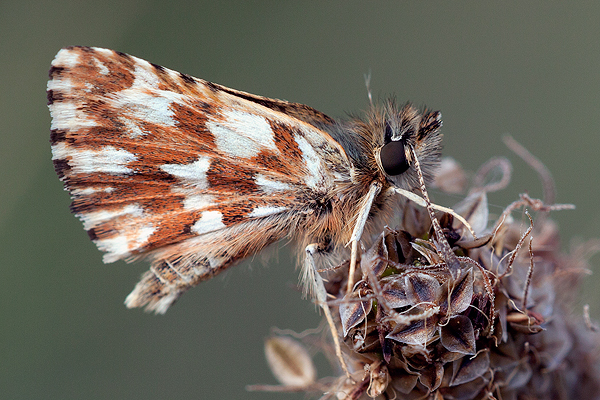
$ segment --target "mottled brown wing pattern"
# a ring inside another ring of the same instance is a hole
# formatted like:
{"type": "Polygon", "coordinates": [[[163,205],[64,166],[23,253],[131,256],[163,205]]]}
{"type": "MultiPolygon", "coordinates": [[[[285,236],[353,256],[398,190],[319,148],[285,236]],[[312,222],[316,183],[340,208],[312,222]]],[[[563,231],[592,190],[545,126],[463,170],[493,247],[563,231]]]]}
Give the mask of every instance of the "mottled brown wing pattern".
{"type": "Polygon", "coordinates": [[[53,61],[48,86],[48,100],[52,117],[51,140],[55,169],[72,197],[72,211],[80,218],[94,243],[104,252],[104,262],[148,257],[152,266],[126,300],[128,307],[143,307],[163,313],[184,290],[217,273],[233,263],[288,235],[291,228],[312,211],[306,199],[328,191],[336,184],[350,179],[351,167],[342,147],[317,126],[333,122],[330,118],[307,106],[250,95],[185,75],[125,54],[98,48],[72,47],[61,50],[53,61]]]}

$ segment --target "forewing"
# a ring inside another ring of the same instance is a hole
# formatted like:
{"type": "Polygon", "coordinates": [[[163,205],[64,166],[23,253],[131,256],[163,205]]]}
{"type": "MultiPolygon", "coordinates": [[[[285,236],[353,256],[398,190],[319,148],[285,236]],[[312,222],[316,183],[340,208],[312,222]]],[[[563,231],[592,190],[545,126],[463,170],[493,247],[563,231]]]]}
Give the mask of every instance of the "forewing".
{"type": "Polygon", "coordinates": [[[306,199],[314,192],[326,191],[351,172],[343,150],[330,136],[316,127],[329,117],[301,105],[249,95],[182,74],[125,54],[98,48],[74,47],[61,50],[53,61],[48,86],[48,100],[52,117],[51,136],[53,159],[56,170],[73,199],[72,210],[82,221],[91,238],[105,254],[104,262],[150,255],[152,262],[151,274],[144,277],[147,285],[177,286],[169,293],[153,293],[158,288],[146,287],[145,294],[138,293],[136,302],[128,298],[129,306],[148,304],[152,309],[163,311],[185,288],[211,276],[232,263],[287,235],[291,221],[307,207],[306,199]],[[248,234],[257,227],[264,238],[254,239],[248,234]]]}

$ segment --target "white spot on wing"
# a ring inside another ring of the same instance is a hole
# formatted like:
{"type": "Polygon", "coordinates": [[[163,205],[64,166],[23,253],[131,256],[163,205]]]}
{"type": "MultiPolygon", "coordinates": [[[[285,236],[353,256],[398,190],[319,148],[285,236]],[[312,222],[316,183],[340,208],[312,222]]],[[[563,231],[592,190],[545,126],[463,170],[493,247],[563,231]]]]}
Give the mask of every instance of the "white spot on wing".
{"type": "Polygon", "coordinates": [[[149,93],[133,88],[123,90],[112,95],[111,106],[120,110],[122,116],[142,120],[148,123],[167,126],[175,126],[177,122],[173,119],[174,113],[170,106],[174,102],[181,103],[180,95],[174,93],[163,91],[159,91],[155,94],[149,93]],[[171,93],[170,95],[164,93],[171,93]]]}
{"type": "Polygon", "coordinates": [[[138,229],[138,234],[136,238],[136,243],[138,247],[143,244],[147,242],[151,235],[155,232],[156,228],[152,225],[150,224],[146,224],[148,225],[143,226],[138,229]]]}
{"type": "Polygon", "coordinates": [[[207,121],[206,125],[215,138],[216,143],[219,150],[234,157],[249,158],[255,156],[264,149],[277,150],[276,146],[273,139],[273,132],[269,124],[266,119],[260,116],[247,113],[236,110],[222,110],[222,114],[223,120],[215,121],[207,121]]]}
{"type": "Polygon", "coordinates": [[[196,194],[192,195],[187,193],[183,204],[184,210],[189,211],[200,210],[208,207],[214,204],[214,196],[206,194],[196,194]]]}
{"type": "Polygon", "coordinates": [[[110,58],[114,58],[116,56],[116,52],[112,50],[103,48],[96,47],[92,47],[92,49],[98,53],[102,54],[106,57],[110,58]]]}
{"type": "Polygon", "coordinates": [[[124,124],[125,125],[125,129],[128,133],[130,138],[134,139],[140,137],[145,136],[146,134],[138,125],[135,120],[134,120],[130,118],[119,118],[120,122],[124,124]]]}
{"type": "MultiPolygon", "coordinates": [[[[129,222],[143,219],[144,213],[143,208],[136,204],[130,204],[117,210],[101,210],[93,212],[83,213],[76,214],[82,221],[86,230],[92,229],[102,223],[117,219],[124,218],[128,222],[127,228],[114,237],[103,239],[98,239],[94,241],[99,249],[106,253],[103,258],[104,263],[109,263],[129,256],[133,250],[137,249],[144,245],[155,231],[156,227],[151,224],[133,224],[129,222]]],[[[115,221],[115,226],[118,231],[123,221],[115,221]]]]}
{"type": "Polygon", "coordinates": [[[134,232],[130,232],[127,234],[122,234],[113,238],[98,240],[94,241],[99,249],[107,253],[103,257],[103,263],[110,263],[128,256],[131,255],[131,251],[141,247],[145,244],[156,229],[153,225],[149,224],[138,227],[134,232]]]}
{"type": "Polygon", "coordinates": [[[91,93],[95,86],[88,82],[85,82],[84,84],[85,88],[83,89],[82,90],[87,93],[91,93]]]}
{"type": "Polygon", "coordinates": [[[289,184],[278,181],[273,180],[261,174],[257,174],[255,178],[256,184],[266,193],[271,193],[281,191],[288,191],[293,189],[289,184]]]}
{"type": "Polygon", "coordinates": [[[134,72],[134,81],[131,88],[146,88],[150,87],[158,90],[159,83],[160,81],[158,77],[154,72],[149,62],[135,57],[136,64],[134,72]]]}
{"type": "Polygon", "coordinates": [[[115,237],[101,240],[96,240],[95,242],[99,250],[105,252],[103,259],[103,263],[111,263],[128,256],[131,254],[129,248],[129,242],[126,236],[120,236],[115,237]]]}
{"type": "Polygon", "coordinates": [[[63,66],[69,68],[76,67],[79,63],[79,54],[75,51],[68,49],[61,49],[57,54],[55,58],[52,63],[53,66],[63,66]]]}
{"type": "Polygon", "coordinates": [[[103,75],[108,75],[109,71],[109,69],[101,62],[96,58],[94,56],[93,61],[94,63],[97,68],[99,73],[103,75]]]}
{"type": "Polygon", "coordinates": [[[322,180],[323,174],[321,170],[321,159],[314,149],[305,138],[301,136],[295,135],[295,139],[298,144],[299,149],[302,151],[303,160],[306,166],[309,173],[305,180],[306,184],[310,187],[316,187],[318,183],[322,180]]]}
{"type": "Polygon", "coordinates": [[[47,82],[47,89],[50,90],[60,91],[61,92],[66,93],[70,92],[73,87],[71,80],[62,76],[59,76],[47,82]]]}
{"type": "Polygon", "coordinates": [[[189,164],[165,164],[160,167],[162,170],[195,186],[202,189],[209,187],[206,178],[206,173],[210,166],[210,158],[206,156],[202,156],[196,161],[189,164]]]}
{"type": "Polygon", "coordinates": [[[226,227],[222,220],[222,216],[221,212],[217,211],[206,211],[201,214],[201,218],[192,226],[191,231],[199,235],[210,232],[225,228],[226,227]]]}
{"type": "MultiPolygon", "coordinates": [[[[57,101],[49,106],[52,118],[51,129],[56,129],[76,131],[82,128],[87,128],[97,126],[96,120],[84,112],[78,109],[76,103],[61,101],[57,101]]],[[[67,82],[53,80],[48,83],[48,90],[55,90],[59,89],[62,93],[69,93],[72,88],[67,82]]]]}
{"type": "Polygon", "coordinates": [[[134,154],[122,149],[118,149],[112,146],[106,146],[98,150],[86,150],[76,149],[67,145],[63,142],[52,145],[53,160],[69,158],[68,162],[74,173],[79,174],[103,172],[113,174],[127,174],[135,172],[126,165],[137,159],[134,154]]]}
{"type": "Polygon", "coordinates": [[[248,214],[248,217],[263,217],[271,215],[278,214],[288,209],[285,207],[277,207],[261,206],[263,207],[258,207],[254,208],[252,212],[248,214]]]}
{"type": "Polygon", "coordinates": [[[167,126],[176,126],[177,122],[173,117],[174,113],[170,106],[174,103],[185,104],[186,96],[170,91],[158,89],[160,81],[153,68],[147,61],[136,58],[132,58],[136,61],[136,66],[134,72],[134,81],[131,87],[112,94],[109,99],[112,106],[118,109],[123,116],[144,121],[150,123],[167,126]]]}
{"type": "Polygon", "coordinates": [[[115,189],[111,187],[102,188],[88,187],[89,188],[77,189],[72,189],[71,192],[74,196],[75,195],[81,196],[90,195],[101,192],[110,193],[114,191],[115,189]]]}
{"type": "Polygon", "coordinates": [[[115,218],[126,216],[130,217],[139,218],[143,216],[143,209],[137,204],[130,204],[122,208],[114,210],[102,210],[91,212],[75,214],[83,221],[84,229],[88,230],[102,223],[115,218]]]}

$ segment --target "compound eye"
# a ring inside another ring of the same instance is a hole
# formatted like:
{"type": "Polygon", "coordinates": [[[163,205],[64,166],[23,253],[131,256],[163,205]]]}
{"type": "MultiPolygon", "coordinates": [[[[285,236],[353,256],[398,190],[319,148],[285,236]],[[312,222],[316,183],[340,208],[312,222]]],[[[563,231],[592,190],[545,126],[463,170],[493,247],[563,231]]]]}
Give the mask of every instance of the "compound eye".
{"type": "Polygon", "coordinates": [[[399,175],[403,173],[409,168],[409,164],[407,160],[403,142],[401,141],[391,141],[383,146],[380,151],[380,161],[385,173],[388,175],[393,176],[399,175]]]}

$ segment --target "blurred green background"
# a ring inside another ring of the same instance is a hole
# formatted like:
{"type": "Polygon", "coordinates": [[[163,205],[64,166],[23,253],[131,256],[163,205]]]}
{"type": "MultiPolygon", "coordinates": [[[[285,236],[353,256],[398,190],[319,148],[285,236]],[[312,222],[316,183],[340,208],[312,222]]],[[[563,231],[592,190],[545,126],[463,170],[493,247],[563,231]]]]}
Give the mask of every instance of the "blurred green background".
{"type": "MultiPolygon", "coordinates": [[[[368,107],[363,74],[372,71],[372,89],[376,99],[395,94],[400,102],[411,101],[444,112],[445,152],[472,171],[491,156],[506,155],[514,162],[515,174],[511,187],[491,198],[496,213],[523,191],[541,197],[539,178],[503,145],[500,137],[508,132],[540,158],[553,171],[558,191],[557,202],[575,202],[577,210],[555,213],[567,250],[573,238],[600,237],[600,217],[598,212],[600,151],[600,3],[596,2],[362,1],[326,2],[183,2],[111,0],[102,2],[57,1],[39,2],[4,0],[0,4],[0,171],[0,397],[8,399],[300,399],[304,396],[245,392],[245,384],[275,383],[264,360],[262,342],[272,326],[301,330],[318,326],[320,318],[311,304],[294,289],[298,274],[286,248],[264,267],[260,257],[236,268],[188,293],[164,316],[149,315],[121,305],[147,264],[102,264],[100,255],[68,208],[69,198],[54,173],[48,140],[50,120],[46,104],[45,89],[49,64],[59,48],[69,45],[102,46],[126,52],[170,68],[248,92],[305,103],[336,117],[368,107]]],[[[590,303],[594,317],[600,316],[600,291],[596,289],[599,273],[587,279],[581,301],[590,303]]]]}

